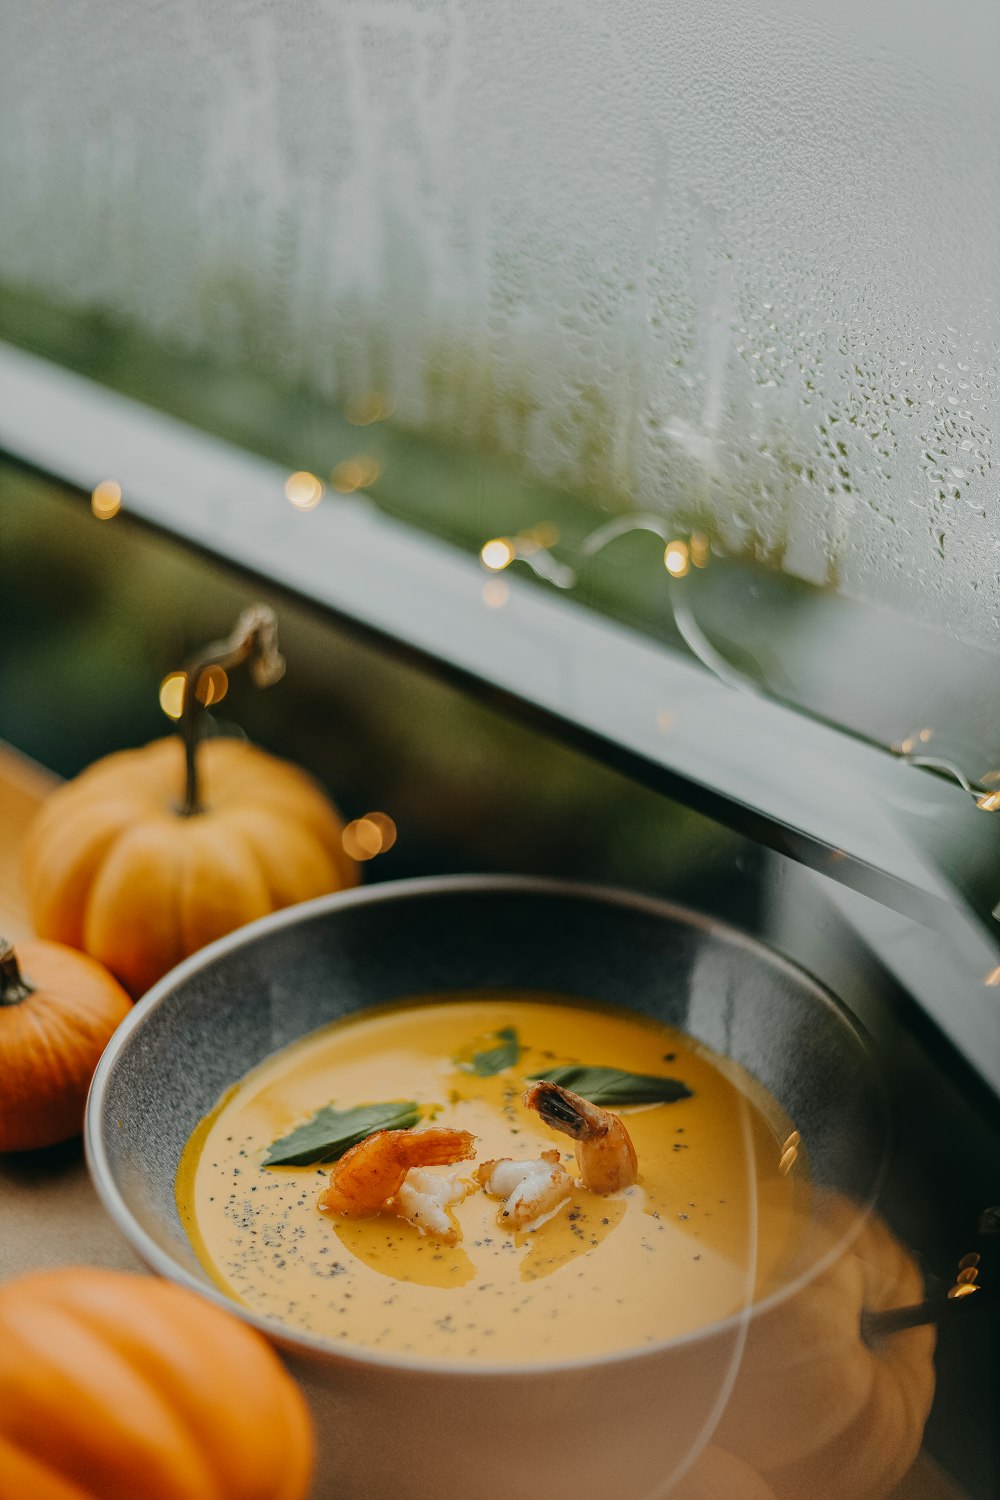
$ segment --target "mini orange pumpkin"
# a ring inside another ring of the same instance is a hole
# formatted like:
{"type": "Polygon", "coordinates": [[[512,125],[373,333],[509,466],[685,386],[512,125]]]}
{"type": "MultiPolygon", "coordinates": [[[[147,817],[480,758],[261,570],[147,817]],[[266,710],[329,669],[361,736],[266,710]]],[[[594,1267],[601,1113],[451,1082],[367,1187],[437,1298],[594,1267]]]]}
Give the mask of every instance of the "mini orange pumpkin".
{"type": "Polygon", "coordinates": [[[276,680],[284,664],[276,652],[273,614],[260,605],[245,614],[231,639],[209,650],[188,670],[183,712],[184,742],[174,737],[103,758],[49,797],[25,835],[23,884],[35,928],[43,936],[78,947],[95,956],[137,997],[184,957],[240,925],[283,907],[357,883],[357,867],[343,850],[341,818],[314,782],[302,771],[246,743],[222,738],[199,742],[198,684],[211,665],[253,661],[260,681],[276,680]]]}
{"type": "Polygon", "coordinates": [[[93,959],[57,943],[25,940],[17,952],[0,938],[0,1152],[36,1149],[66,1140],[81,1132],[87,1091],[98,1060],[113,1031],[132,1007],[128,996],[108,971],[93,959]]]}
{"type": "Polygon", "coordinates": [[[89,1268],[72,1268],[34,1274],[0,1287],[0,1496],[37,1500],[303,1500],[309,1488],[313,1457],[312,1427],[304,1397],[274,1351],[261,1336],[235,1318],[182,1288],[152,1278],[89,1268]]]}
{"type": "Polygon", "coordinates": [[[100,761],[49,796],[25,838],[23,884],[35,929],[41,934],[93,954],[137,997],[179,961],[207,943],[273,910],[356,883],[356,870],[341,847],[342,823],[327,800],[305,773],[246,743],[219,738],[199,746],[201,810],[190,817],[179,814],[184,788],[184,749],[177,739],[159,740],[139,750],[119,752],[100,761]]]}

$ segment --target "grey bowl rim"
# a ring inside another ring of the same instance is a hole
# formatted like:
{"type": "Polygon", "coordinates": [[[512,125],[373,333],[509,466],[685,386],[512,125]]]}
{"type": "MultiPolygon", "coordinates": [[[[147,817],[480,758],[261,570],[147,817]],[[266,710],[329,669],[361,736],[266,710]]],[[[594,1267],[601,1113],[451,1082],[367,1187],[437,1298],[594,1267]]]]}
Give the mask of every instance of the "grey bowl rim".
{"type": "Polygon", "coordinates": [[[880,1194],[888,1172],[892,1127],[888,1091],[877,1063],[880,1053],[869,1031],[838,996],[802,966],[759,939],[726,922],[671,901],[623,887],[539,876],[470,874],[413,877],[334,892],[281,909],[242,926],[196,952],[169,971],[135,1005],[113,1035],[99,1061],[88,1090],[83,1133],[85,1163],[102,1206],[132,1248],[151,1270],[240,1318],[280,1348],[326,1366],[372,1367],[441,1379],[530,1378],[649,1359],[731,1332],[745,1336],[751,1318],[770,1312],[822,1274],[861,1231],[880,1194]],[[260,935],[332,910],[420,896],[493,891],[535,893],[633,908],[720,935],[729,943],[750,949],[809,988],[851,1035],[867,1066],[879,1102],[883,1135],[879,1164],[850,1231],[788,1283],[722,1319],[677,1336],[639,1347],[580,1357],[503,1364],[421,1359],[326,1339],[262,1315],[222,1292],[214,1283],[200,1281],[158,1246],[136,1221],[118,1189],[104,1147],[101,1123],[105,1095],[120,1053],[131,1036],[157,1007],[167,1002],[178,983],[260,935]]]}

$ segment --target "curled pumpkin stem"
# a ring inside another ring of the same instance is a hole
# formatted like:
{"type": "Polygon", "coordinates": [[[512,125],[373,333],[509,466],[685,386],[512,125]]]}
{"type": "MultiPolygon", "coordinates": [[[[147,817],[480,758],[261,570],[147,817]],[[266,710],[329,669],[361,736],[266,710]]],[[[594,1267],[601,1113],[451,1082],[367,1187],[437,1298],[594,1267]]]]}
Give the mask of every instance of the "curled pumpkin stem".
{"type": "Polygon", "coordinates": [[[198,764],[198,748],[204,736],[206,695],[200,691],[206,674],[213,668],[229,671],[245,663],[249,664],[251,676],[258,687],[271,686],[285,674],[285,660],[278,650],[277,621],[273,609],[259,602],[242,612],[230,637],[210,644],[186,667],[180,729],[185,751],[185,798],[180,810],[181,816],[195,816],[203,811],[199,793],[198,764]]]}
{"type": "MultiPolygon", "coordinates": [[[[869,1345],[887,1335],[931,1323],[940,1325],[958,1315],[965,1316],[960,1310],[973,1301],[982,1307],[984,1289],[979,1280],[985,1250],[969,1252],[959,1260],[953,1283],[943,1297],[929,1298],[921,1303],[903,1307],[863,1312],[861,1320],[862,1339],[869,1345]]],[[[1000,1234],[1000,1217],[996,1208],[984,1210],[979,1221],[980,1243],[985,1246],[993,1236],[1000,1234]]]]}
{"type": "Polygon", "coordinates": [[[0,936],[0,1006],[17,1004],[27,999],[34,991],[34,987],[22,976],[13,946],[5,939],[0,936]]]}
{"type": "MultiPolygon", "coordinates": [[[[864,1311],[861,1318],[861,1332],[863,1341],[870,1345],[889,1335],[917,1327],[932,1324],[939,1325],[950,1322],[955,1318],[964,1319],[968,1314],[962,1310],[974,1298],[970,1296],[957,1299],[944,1298],[877,1312],[864,1311]]],[[[972,1288],[978,1292],[981,1288],[972,1288]]]]}

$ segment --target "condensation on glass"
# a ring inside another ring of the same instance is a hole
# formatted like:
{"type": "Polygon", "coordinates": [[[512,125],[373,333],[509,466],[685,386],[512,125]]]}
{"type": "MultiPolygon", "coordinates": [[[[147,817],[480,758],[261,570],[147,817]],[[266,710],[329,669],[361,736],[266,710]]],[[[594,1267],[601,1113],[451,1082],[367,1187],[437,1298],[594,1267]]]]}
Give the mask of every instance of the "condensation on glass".
{"type": "Polygon", "coordinates": [[[718,545],[994,650],[1000,530],[988,415],[996,403],[1000,11],[993,0],[808,4],[588,0],[490,5],[477,0],[316,0],[300,4],[174,0],[128,11],[108,0],[51,9],[2,0],[5,78],[0,89],[0,278],[78,307],[109,309],[174,342],[225,361],[250,359],[347,404],[387,395],[406,426],[515,457],[530,472],[588,494],[613,512],[636,506],[706,530],[718,545]]]}

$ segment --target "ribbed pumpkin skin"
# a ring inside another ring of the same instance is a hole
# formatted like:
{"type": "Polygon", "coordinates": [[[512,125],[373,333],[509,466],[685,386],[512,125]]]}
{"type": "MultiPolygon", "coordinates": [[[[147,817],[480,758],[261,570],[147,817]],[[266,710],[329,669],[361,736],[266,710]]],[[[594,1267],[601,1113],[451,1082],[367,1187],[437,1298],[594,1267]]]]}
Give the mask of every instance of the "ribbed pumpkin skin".
{"type": "Polygon", "coordinates": [[[871,1348],[861,1337],[861,1315],[917,1304],[924,1298],[924,1279],[915,1261],[880,1218],[874,1214],[856,1234],[857,1209],[845,1200],[824,1194],[824,1235],[829,1249],[845,1245],[826,1270],[775,1309],[752,1320],[732,1393],[713,1438],[757,1467],[779,1500],[867,1500],[888,1495],[916,1460],[935,1389],[933,1326],[920,1326],[884,1336],[871,1348]]]}
{"type": "Polygon", "coordinates": [[[23,977],[34,985],[34,992],[18,1003],[0,1005],[0,1153],[34,1149],[66,1141],[81,1132],[87,1091],[98,1060],[115,1029],[132,1008],[130,999],[111,974],[92,958],[60,944],[28,939],[17,945],[17,958],[23,977]]]}
{"type": "Polygon", "coordinates": [[[115,974],[134,997],[141,994],[184,957],[243,924],[286,906],[358,883],[357,867],[342,850],[342,822],[326,797],[304,772],[244,742],[221,738],[205,741],[197,750],[203,812],[187,818],[178,815],[184,792],[184,753],[179,739],[173,737],[106,757],[48,797],[25,839],[23,878],[33,924],[38,934],[89,952],[115,974]]]}
{"type": "Polygon", "coordinates": [[[711,1444],[705,1447],[692,1467],[670,1492],[670,1500],[776,1500],[774,1493],[759,1474],[736,1456],[711,1444]]]}
{"type": "Polygon", "coordinates": [[[38,1273],[0,1287],[0,1495],[6,1500],[303,1500],[308,1493],[313,1459],[312,1427],[304,1397],[267,1341],[239,1321],[186,1290],[152,1278],[84,1267],[38,1273]]]}

